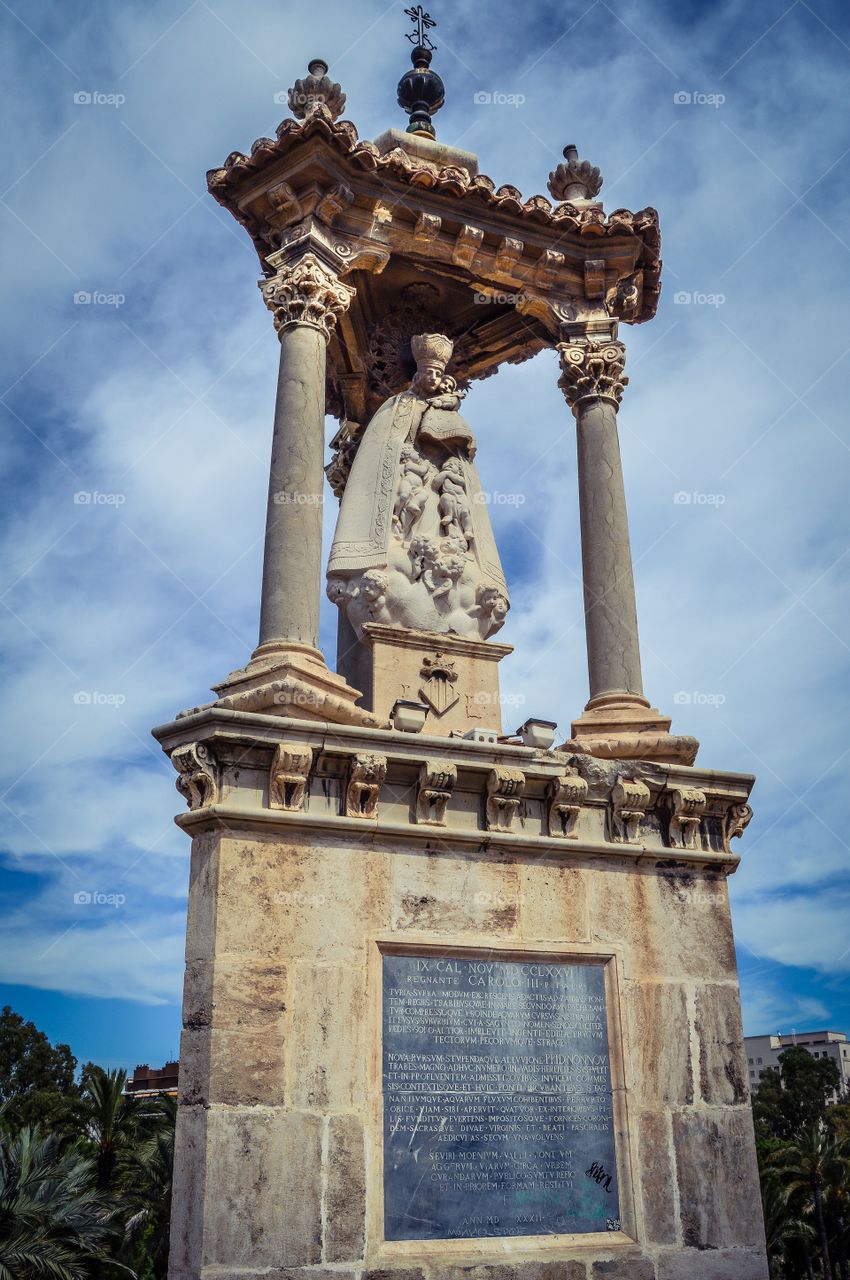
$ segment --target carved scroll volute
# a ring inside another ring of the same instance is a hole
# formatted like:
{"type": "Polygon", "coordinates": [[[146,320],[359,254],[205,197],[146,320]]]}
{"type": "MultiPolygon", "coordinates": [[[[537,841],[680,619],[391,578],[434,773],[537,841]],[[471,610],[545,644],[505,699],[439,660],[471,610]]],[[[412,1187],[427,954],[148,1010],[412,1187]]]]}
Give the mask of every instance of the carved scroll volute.
{"type": "Polygon", "coordinates": [[[345,813],[347,817],[367,819],[377,819],[379,791],[387,773],[387,757],[379,753],[361,752],[352,757],[349,768],[345,799],[345,813]]]}
{"type": "Polygon", "coordinates": [[[204,743],[191,743],[176,748],[171,755],[171,761],[178,773],[175,785],[178,791],[186,800],[190,810],[195,810],[215,803],[219,797],[219,770],[217,762],[211,750],[204,743]]]}
{"type": "Polygon", "coordinates": [[[277,746],[270,770],[269,785],[269,807],[292,812],[303,810],[308,780],[313,758],[313,749],[308,746],[281,743],[277,746]]]}
{"type": "Polygon", "coordinates": [[[488,773],[486,793],[486,826],[488,830],[506,832],[510,831],[517,811],[521,802],[525,784],[525,776],[520,770],[504,766],[497,766],[488,773]]]}
{"type": "Polygon", "coordinates": [[[416,822],[438,826],[446,826],[446,808],[457,779],[456,766],[448,762],[431,760],[421,763],[416,801],[416,822]]]}
{"type": "Polygon", "coordinates": [[[347,310],[356,291],[344,282],[312,252],[307,252],[294,262],[281,264],[273,276],[258,282],[266,305],[272,311],[276,331],[281,335],[291,325],[307,325],[318,329],[329,342],[340,315],[347,310]]]}
{"type": "Polygon", "coordinates": [[[686,849],[694,849],[698,847],[698,837],[701,818],[706,806],[706,797],[703,791],[693,788],[678,788],[671,791],[669,799],[671,810],[669,834],[670,844],[673,848],[686,849]]]}
{"type": "Polygon", "coordinates": [[[750,805],[746,803],[738,803],[731,806],[726,812],[723,824],[724,846],[725,850],[730,852],[730,842],[733,838],[737,838],[742,836],[753,815],[753,811],[750,805]]]}
{"type": "Polygon", "coordinates": [[[548,832],[551,838],[577,838],[576,826],[582,805],[586,799],[588,791],[588,782],[574,770],[570,770],[561,777],[553,779],[547,787],[548,807],[548,832]]]}
{"type": "Polygon", "coordinates": [[[640,827],[650,800],[650,791],[644,782],[633,778],[621,777],[615,784],[611,792],[612,806],[612,834],[615,842],[626,843],[638,843],[640,839],[640,827]]]}

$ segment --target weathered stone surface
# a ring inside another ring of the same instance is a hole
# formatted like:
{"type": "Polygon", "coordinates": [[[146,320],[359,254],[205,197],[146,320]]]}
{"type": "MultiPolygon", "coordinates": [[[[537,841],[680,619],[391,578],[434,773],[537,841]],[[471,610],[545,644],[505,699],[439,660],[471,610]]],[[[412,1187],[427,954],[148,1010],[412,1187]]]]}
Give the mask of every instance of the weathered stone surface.
{"type": "MultiPolygon", "coordinates": [[[[356,1280],[358,1272],[342,1268],[318,1266],[314,1267],[291,1267],[264,1269],[257,1273],[257,1280],[356,1280]]],[[[202,1280],[250,1280],[252,1272],[236,1268],[232,1269],[217,1267],[204,1268],[201,1274],[202,1280]]],[[[169,1280],[176,1280],[173,1276],[169,1280]]]]}
{"type": "Polygon", "coordinates": [[[422,1267],[415,1267],[411,1268],[384,1268],[363,1270],[362,1280],[423,1280],[424,1274],[422,1267]]]}
{"type": "Polygon", "coordinates": [[[365,1214],[366,1198],[364,1136],[362,1123],[357,1116],[331,1116],[328,1128],[325,1201],[325,1234],[323,1255],[326,1261],[335,1262],[355,1261],[363,1257],[365,1237],[365,1214]]]}
{"type": "Polygon", "coordinates": [[[217,948],[219,956],[245,956],[273,967],[308,955],[316,962],[360,956],[364,931],[388,926],[386,875],[389,869],[386,859],[358,843],[333,847],[318,841],[288,844],[270,837],[249,840],[226,840],[222,846],[217,948]]]}
{"type": "Polygon", "coordinates": [[[448,854],[442,849],[424,854],[400,854],[393,858],[393,927],[398,930],[429,930],[436,934],[459,931],[474,931],[499,937],[510,936],[515,932],[519,916],[520,882],[518,865],[492,858],[448,854]]]}
{"type": "Polygon", "coordinates": [[[588,900],[594,939],[626,946],[630,970],[634,976],[712,980],[736,978],[736,964],[725,880],[685,870],[647,870],[636,868],[625,874],[613,874],[608,870],[594,870],[587,873],[588,900]]]}
{"type": "Polygon", "coordinates": [[[647,1241],[656,1244],[671,1244],[676,1242],[675,1193],[675,1178],[673,1165],[672,1134],[669,1114],[645,1111],[639,1118],[639,1178],[643,1205],[644,1225],[647,1241]]]}
{"type": "Polygon", "coordinates": [[[313,1115],[275,1112],[257,1108],[245,1111],[210,1111],[208,1122],[205,1263],[233,1266],[235,1261],[245,1269],[305,1265],[321,1261],[321,1118],[313,1115]]]}
{"type": "Polygon", "coordinates": [[[521,931],[524,937],[540,940],[552,940],[560,943],[589,941],[584,874],[582,870],[551,862],[535,861],[520,865],[520,911],[521,931]]]}
{"type": "Polygon", "coordinates": [[[284,1103],[284,1032],[281,1026],[245,1032],[214,1028],[184,1029],[181,1036],[179,1097],[183,1104],[222,1104],[238,1106],[261,1105],[278,1106],[284,1103]]]}
{"type": "Polygon", "coordinates": [[[484,1265],[451,1268],[451,1280],[587,1280],[587,1270],[584,1262],[574,1260],[565,1262],[519,1262],[512,1264],[484,1265]]]}
{"type": "Polygon", "coordinates": [[[288,1092],[293,1106],[336,1111],[362,1104],[365,1093],[366,1052],[365,1047],[366,1008],[366,986],[364,966],[316,965],[305,963],[297,965],[294,977],[292,1033],[287,1074],[288,1092]]]}
{"type": "Polygon", "coordinates": [[[172,1210],[169,1264],[169,1273],[196,1274],[202,1260],[205,1187],[206,1126],[207,1114],[203,1107],[180,1106],[178,1110],[174,1157],[174,1176],[181,1188],[181,1195],[174,1199],[172,1210]]]}
{"type": "Polygon", "coordinates": [[[187,962],[184,976],[183,999],[183,1025],[187,1028],[194,1029],[210,1026],[212,1019],[213,993],[213,965],[211,961],[203,960],[192,960],[187,962]]]}
{"type": "Polygon", "coordinates": [[[682,1113],[673,1115],[673,1130],[680,1195],[680,1209],[683,1238],[686,1245],[698,1249],[718,1249],[730,1246],[764,1248],[764,1240],[751,1112],[748,1107],[709,1113],[682,1113]]]}
{"type": "Polygon", "coordinates": [[[219,961],[216,965],[213,986],[213,1025],[234,1030],[257,1030],[278,1024],[286,1011],[287,971],[286,966],[258,964],[244,959],[234,962],[219,961]]]}
{"type": "Polygon", "coordinates": [[[219,863],[219,846],[220,838],[217,833],[204,833],[193,837],[190,866],[189,893],[185,955],[187,961],[212,959],[216,945],[215,926],[219,863]]]}
{"type": "Polygon", "coordinates": [[[700,1089],[703,1100],[708,1104],[725,1105],[745,1103],[748,1096],[747,1071],[739,998],[737,986],[710,984],[697,989],[695,1026],[699,1039],[700,1063],[700,1089]]]}
{"type": "Polygon", "coordinates": [[[769,1280],[769,1274],[764,1255],[759,1253],[749,1253],[742,1250],[704,1251],[691,1250],[682,1252],[660,1254],[657,1260],[657,1280],[769,1280]]]}
{"type": "Polygon", "coordinates": [[[612,1259],[594,1262],[591,1271],[591,1280],[656,1280],[656,1272],[652,1259],[643,1256],[626,1255],[612,1259]]]}
{"type": "Polygon", "coordinates": [[[636,1097],[647,1106],[679,1106],[692,1103],[693,1097],[689,1024],[685,988],[673,983],[646,982],[630,984],[625,1001],[629,1028],[627,1047],[630,1054],[629,1073],[636,1097]]]}

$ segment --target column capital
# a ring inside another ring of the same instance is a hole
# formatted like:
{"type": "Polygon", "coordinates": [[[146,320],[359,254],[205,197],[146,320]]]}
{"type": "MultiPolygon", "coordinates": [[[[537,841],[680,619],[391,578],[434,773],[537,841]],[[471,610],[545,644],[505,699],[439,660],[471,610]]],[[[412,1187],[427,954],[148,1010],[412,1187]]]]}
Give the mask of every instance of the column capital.
{"type": "Polygon", "coordinates": [[[562,372],[558,384],[573,412],[577,413],[580,405],[589,401],[603,399],[618,408],[629,379],[624,375],[625,345],[616,338],[585,334],[571,337],[566,341],[557,344],[562,372]]]}
{"type": "Polygon", "coordinates": [[[356,290],[345,282],[314,253],[306,252],[297,259],[279,264],[273,276],[259,282],[265,304],[273,313],[275,328],[279,336],[291,325],[305,325],[318,329],[329,342],[339,316],[347,310],[356,290]]]}

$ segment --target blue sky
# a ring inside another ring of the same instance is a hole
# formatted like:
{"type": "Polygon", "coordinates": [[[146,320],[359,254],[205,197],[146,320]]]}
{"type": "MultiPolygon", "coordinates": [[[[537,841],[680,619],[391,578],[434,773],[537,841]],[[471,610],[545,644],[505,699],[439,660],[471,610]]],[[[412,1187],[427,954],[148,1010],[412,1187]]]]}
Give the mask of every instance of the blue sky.
{"type": "MultiPolygon", "coordinates": [[[[2,999],[72,1046],[79,1058],[126,1066],[170,1057],[177,1048],[188,843],[171,821],[181,802],[149,727],[208,697],[208,687],[245,659],[255,644],[268,453],[276,371],[276,336],[255,288],[259,267],[246,235],[206,194],[205,171],[275,127],[285,109],[275,102],[314,56],[325,56],[348,96],[347,114],[365,138],[404,123],[394,92],[408,55],[402,4],[293,4],[276,0],[98,0],[86,5],[0,3],[6,164],[0,208],[5,296],[2,324],[3,642],[0,870],[2,999]],[[107,300],[75,303],[81,291],[107,300]]],[[[847,797],[848,335],[850,12],[837,3],[774,0],[685,6],[624,0],[515,4],[482,1],[431,5],[448,104],[436,119],[440,138],[478,153],[483,172],[535,194],[569,142],[603,171],[605,207],[659,208],[665,262],[660,312],[651,325],[624,330],[631,379],[620,414],[647,692],[681,730],[701,738],[701,763],[759,775],[741,866],[731,883],[747,1031],[766,1032],[823,1024],[850,1031],[847,797]]],[[[518,500],[490,507],[512,591],[503,689],[531,712],[567,725],[586,700],[573,423],[558,389],[555,357],[547,353],[478,385],[466,401],[485,485],[518,500]]],[[[334,652],[330,609],[322,642],[334,652]]]]}

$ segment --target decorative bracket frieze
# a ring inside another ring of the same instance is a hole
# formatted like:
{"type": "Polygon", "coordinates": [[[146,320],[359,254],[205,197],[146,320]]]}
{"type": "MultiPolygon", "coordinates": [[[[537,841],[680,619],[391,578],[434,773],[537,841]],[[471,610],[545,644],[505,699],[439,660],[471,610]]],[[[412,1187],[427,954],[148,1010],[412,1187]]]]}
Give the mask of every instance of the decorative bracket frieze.
{"type": "Polygon", "coordinates": [[[446,808],[457,779],[456,766],[449,762],[437,760],[426,760],[421,765],[416,800],[416,822],[439,826],[446,826],[446,808]]]}
{"type": "Polygon", "coordinates": [[[578,774],[577,770],[569,770],[559,778],[554,779],[547,785],[548,813],[548,835],[557,838],[577,838],[576,827],[581,807],[588,795],[588,782],[578,774]]]}
{"type": "Polygon", "coordinates": [[[282,743],[277,746],[270,770],[269,783],[269,807],[292,812],[303,810],[308,780],[313,758],[313,749],[309,746],[282,743]]]}
{"type": "Polygon", "coordinates": [[[210,749],[203,743],[191,743],[177,747],[171,754],[171,762],[178,774],[175,784],[178,791],[186,800],[190,810],[194,810],[214,804],[219,799],[219,768],[215,757],[210,749]]]}
{"type": "Polygon", "coordinates": [[[650,789],[644,782],[634,778],[620,777],[615,784],[611,792],[612,810],[612,834],[614,842],[623,843],[638,843],[640,839],[640,827],[650,801],[650,789]]]}
{"type": "Polygon", "coordinates": [[[345,815],[351,818],[376,819],[378,814],[378,796],[387,772],[387,756],[382,754],[373,752],[359,752],[352,756],[349,766],[345,797],[345,815]]]}
{"type": "Polygon", "coordinates": [[[525,783],[525,774],[520,770],[505,766],[496,766],[489,771],[486,787],[486,801],[485,814],[487,830],[505,832],[510,831],[523,794],[525,783]]]}
{"type": "Polygon", "coordinates": [[[452,254],[452,259],[456,266],[470,267],[483,241],[483,229],[473,227],[468,224],[463,224],[457,234],[452,254]]]}

